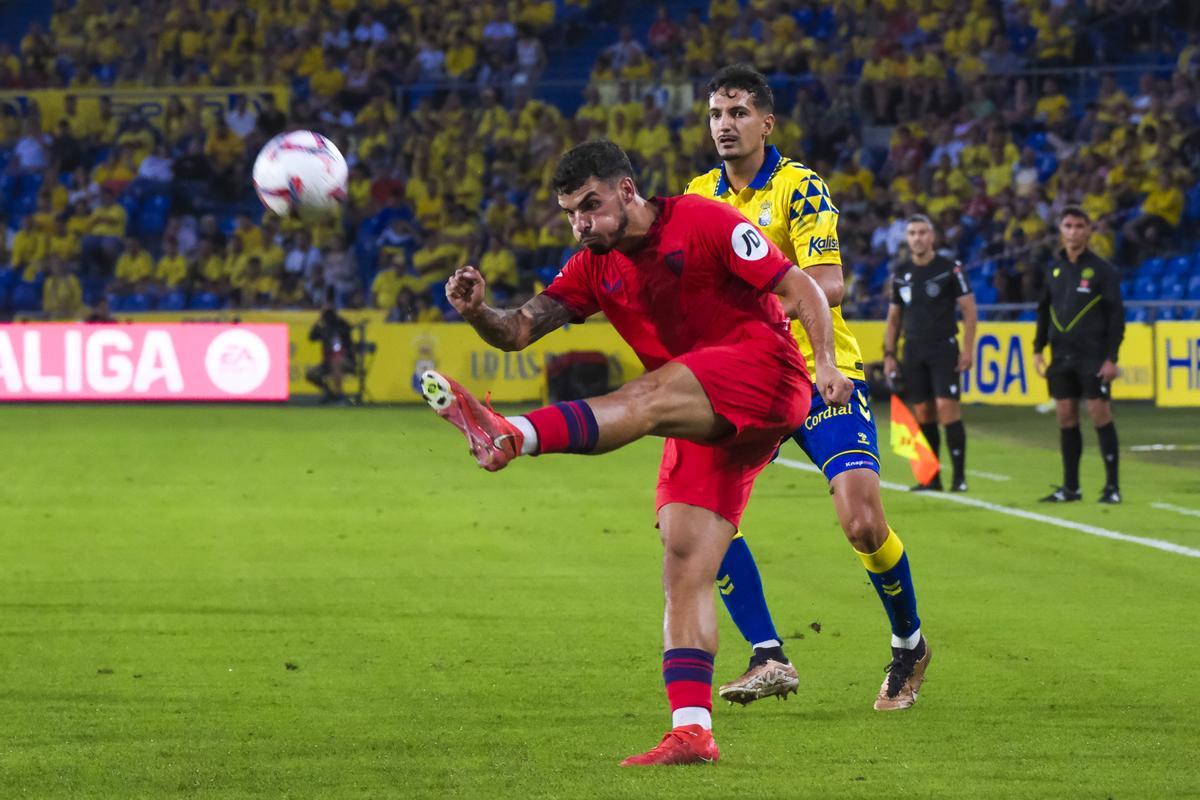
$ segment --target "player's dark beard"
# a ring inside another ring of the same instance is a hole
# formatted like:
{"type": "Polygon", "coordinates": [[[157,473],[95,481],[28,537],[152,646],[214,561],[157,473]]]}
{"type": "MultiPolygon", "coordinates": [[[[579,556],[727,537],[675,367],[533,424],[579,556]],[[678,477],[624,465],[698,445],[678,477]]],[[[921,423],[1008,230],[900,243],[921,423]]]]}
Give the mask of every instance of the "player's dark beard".
{"type": "Polygon", "coordinates": [[[628,215],[623,206],[620,210],[619,224],[610,242],[609,243],[601,242],[586,245],[589,251],[596,255],[604,255],[612,251],[620,241],[624,238],[629,222],[628,215]]]}

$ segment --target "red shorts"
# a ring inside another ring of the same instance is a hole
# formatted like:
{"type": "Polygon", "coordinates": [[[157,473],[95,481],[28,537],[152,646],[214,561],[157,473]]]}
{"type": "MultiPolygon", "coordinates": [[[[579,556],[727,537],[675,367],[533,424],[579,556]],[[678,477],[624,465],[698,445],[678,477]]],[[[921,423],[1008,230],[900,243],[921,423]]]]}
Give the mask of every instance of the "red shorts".
{"type": "Polygon", "coordinates": [[[669,437],[666,441],[658,479],[656,509],[671,503],[686,503],[711,510],[738,526],[756,477],[772,459],[781,441],[804,423],[810,406],[812,386],[799,353],[775,336],[747,339],[735,344],[701,348],[673,360],[688,367],[699,380],[716,414],[733,424],[735,432],[717,443],[703,444],[669,437]]]}

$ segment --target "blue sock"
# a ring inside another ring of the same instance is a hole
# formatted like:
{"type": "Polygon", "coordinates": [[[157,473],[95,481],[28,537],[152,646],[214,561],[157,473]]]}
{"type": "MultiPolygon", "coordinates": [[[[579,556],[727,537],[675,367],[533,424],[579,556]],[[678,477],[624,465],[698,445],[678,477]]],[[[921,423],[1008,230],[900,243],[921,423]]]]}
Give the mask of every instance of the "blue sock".
{"type": "Polygon", "coordinates": [[[891,626],[893,647],[915,647],[919,640],[920,621],[917,612],[916,597],[907,555],[898,536],[889,527],[889,534],[883,545],[876,552],[869,554],[858,552],[888,616],[891,626]]]}
{"type": "Polygon", "coordinates": [[[732,540],[718,572],[717,587],[733,621],[745,639],[752,644],[773,639],[782,641],[776,632],[765,597],[759,571],[746,541],[739,530],[732,540]]]}

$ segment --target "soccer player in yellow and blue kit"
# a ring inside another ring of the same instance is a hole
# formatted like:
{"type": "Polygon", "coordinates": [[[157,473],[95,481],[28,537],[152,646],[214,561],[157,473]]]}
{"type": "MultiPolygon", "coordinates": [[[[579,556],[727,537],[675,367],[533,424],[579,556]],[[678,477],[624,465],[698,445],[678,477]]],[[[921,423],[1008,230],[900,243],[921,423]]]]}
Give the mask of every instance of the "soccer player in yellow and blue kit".
{"type": "MultiPolygon", "coordinates": [[[[815,389],[808,418],[792,437],[827,478],[840,525],[863,563],[889,617],[892,633],[892,658],[874,706],[878,711],[908,708],[915,702],[931,652],[921,632],[910,568],[903,544],[885,519],[880,493],[877,440],[860,350],[840,311],[844,288],[837,230],[838,211],[823,180],[811,169],[784,156],[766,142],[774,126],[774,98],[764,76],[745,64],[722,68],[708,85],[710,133],[723,164],[692,180],[685,191],[734,205],[788,256],[820,284],[832,308],[837,367],[856,383],[853,397],[845,407],[827,406],[815,389]]],[[[720,697],[740,703],[796,691],[799,676],[786,657],[767,606],[758,569],[741,531],[734,536],[718,574],[718,587],[733,620],[754,650],[745,674],[719,688],[720,697]]],[[[798,341],[810,364],[812,348],[801,332],[798,341]]]]}

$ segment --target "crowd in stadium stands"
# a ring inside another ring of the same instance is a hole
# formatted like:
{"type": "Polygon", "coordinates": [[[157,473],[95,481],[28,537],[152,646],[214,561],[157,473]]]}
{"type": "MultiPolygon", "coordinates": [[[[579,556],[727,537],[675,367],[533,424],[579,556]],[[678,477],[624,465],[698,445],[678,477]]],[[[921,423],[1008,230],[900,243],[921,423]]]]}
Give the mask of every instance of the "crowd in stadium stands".
{"type": "Polygon", "coordinates": [[[722,64],[746,60],[771,76],[778,89],[778,121],[771,142],[824,175],[841,213],[839,228],[852,314],[880,314],[889,261],[902,254],[904,217],[921,210],[938,221],[944,248],[970,264],[981,302],[1031,300],[1057,209],[1079,202],[1099,221],[1091,246],[1126,267],[1183,243],[1182,219],[1197,210],[1200,159],[1200,20],[1188,4],[1122,0],[836,0],[711,0],[706,14],[663,6],[644,32],[623,26],[595,61],[579,108],[539,99],[539,84],[563,43],[622,5],[555,0],[472,3],[461,0],[196,0],[192,2],[58,1],[47,32],[32,24],[14,53],[0,45],[0,89],[60,88],[68,92],[56,123],[35,106],[0,108],[7,271],[0,271],[0,311],[43,311],[52,318],[75,318],[106,302],[118,310],[253,307],[373,306],[398,322],[441,319],[447,310],[439,287],[454,266],[478,263],[498,303],[517,302],[551,278],[574,241],[548,187],[557,154],[578,141],[605,135],[632,153],[646,193],[678,194],[692,176],[712,167],[703,82],[722,64]],[[338,143],[351,165],[349,198],[338,217],[316,225],[264,215],[249,193],[249,163],[267,138],[290,127],[319,129],[338,143]],[[1143,70],[1136,86],[1120,86],[1128,72],[1081,80],[1075,72],[1009,75],[1014,71],[1116,62],[1134,57],[1143,70]],[[108,88],[162,88],[170,100],[153,118],[120,109],[103,91],[108,88]],[[188,92],[214,86],[287,87],[287,107],[267,87],[238,97],[223,110],[188,92]]]}

